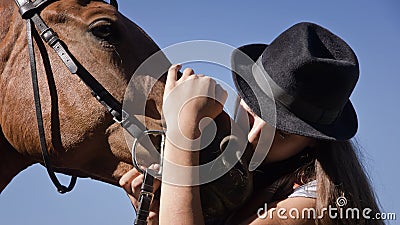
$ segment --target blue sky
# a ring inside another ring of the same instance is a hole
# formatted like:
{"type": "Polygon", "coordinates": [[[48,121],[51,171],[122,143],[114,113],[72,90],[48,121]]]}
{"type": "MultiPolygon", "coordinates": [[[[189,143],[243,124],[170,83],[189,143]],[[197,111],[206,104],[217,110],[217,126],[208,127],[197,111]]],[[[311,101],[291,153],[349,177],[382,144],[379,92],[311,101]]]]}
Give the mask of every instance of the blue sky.
{"type": "MultiPolygon", "coordinates": [[[[400,3],[396,1],[276,1],[272,2],[262,1],[149,1],[120,1],[121,12],[140,26],[163,48],[179,42],[194,40],[213,40],[236,46],[251,43],[269,43],[281,32],[297,22],[308,21],[317,23],[327,28],[344,39],[357,54],[360,64],[360,79],[351,98],[359,117],[359,130],[356,136],[362,148],[362,158],[384,212],[395,212],[400,218],[400,197],[398,189],[400,183],[398,174],[400,153],[399,143],[400,135],[399,129],[400,121],[399,113],[400,107],[400,78],[398,70],[400,63],[400,41],[400,3]]],[[[73,193],[62,195],[58,194],[41,166],[32,166],[18,175],[0,196],[0,224],[40,224],[44,225],[56,223],[60,225],[73,224],[131,224],[133,220],[133,209],[123,191],[113,186],[89,179],[80,179],[73,193]]],[[[232,85],[229,71],[212,66],[198,65],[196,71],[216,77],[232,85]]],[[[387,224],[398,224],[395,220],[387,224]]]]}

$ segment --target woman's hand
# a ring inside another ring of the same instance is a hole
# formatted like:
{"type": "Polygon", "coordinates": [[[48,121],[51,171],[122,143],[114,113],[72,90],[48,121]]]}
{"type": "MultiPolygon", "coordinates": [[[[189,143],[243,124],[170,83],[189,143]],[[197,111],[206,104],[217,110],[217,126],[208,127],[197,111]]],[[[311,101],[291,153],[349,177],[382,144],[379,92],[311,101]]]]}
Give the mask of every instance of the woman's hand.
{"type": "MultiPolygon", "coordinates": [[[[132,204],[136,211],[139,205],[139,200],[138,202],[140,192],[144,177],[144,175],[139,172],[134,168],[122,176],[119,182],[120,186],[124,188],[132,204]]],[[[148,220],[149,224],[154,225],[158,224],[159,218],[159,208],[160,204],[158,199],[153,198],[150,209],[148,220]]],[[[160,187],[160,182],[158,179],[154,179],[153,188],[153,193],[157,191],[160,187]]],[[[155,170],[158,170],[158,165],[152,165],[148,168],[155,170]]]]}
{"type": "MultiPolygon", "coordinates": [[[[188,133],[195,131],[199,132],[199,124],[202,119],[207,117],[213,119],[221,113],[227,97],[227,92],[210,77],[198,74],[194,74],[193,70],[189,68],[185,69],[181,78],[177,79],[177,74],[181,66],[179,65],[173,65],[169,68],[164,94],[163,111],[168,130],[179,131],[185,134],[185,130],[188,133]]],[[[203,127],[208,124],[202,124],[203,127]]]]}

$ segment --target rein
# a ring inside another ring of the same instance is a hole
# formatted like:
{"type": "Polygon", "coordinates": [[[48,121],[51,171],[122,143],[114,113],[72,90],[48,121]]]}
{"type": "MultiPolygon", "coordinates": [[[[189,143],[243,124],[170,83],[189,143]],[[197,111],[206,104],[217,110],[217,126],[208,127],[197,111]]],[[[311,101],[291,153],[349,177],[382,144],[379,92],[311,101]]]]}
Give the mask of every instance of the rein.
{"type": "MultiPolygon", "coordinates": [[[[26,21],[26,27],[28,47],[34,96],[35,108],[39,134],[41,150],[44,163],[50,178],[60,194],[66,193],[72,190],[76,183],[77,177],[72,175],[69,186],[65,186],[60,183],[56,175],[53,167],[50,158],[46,142],[39,91],[38,79],[36,65],[33,40],[33,35],[41,36],[36,41],[46,42],[49,46],[53,48],[70,72],[78,76],[90,90],[92,95],[102,104],[113,117],[114,121],[120,124],[128,133],[134,137],[140,137],[146,129],[144,125],[134,117],[131,116],[122,109],[122,104],[113,97],[74,57],[69,51],[63,41],[59,39],[57,33],[46,24],[40,16],[40,13],[52,0],[36,0],[32,2],[29,0],[15,0],[22,18],[26,21]]],[[[116,0],[110,0],[110,4],[118,9],[118,4],[116,0]]],[[[51,70],[45,63],[46,70],[51,70]]]]}

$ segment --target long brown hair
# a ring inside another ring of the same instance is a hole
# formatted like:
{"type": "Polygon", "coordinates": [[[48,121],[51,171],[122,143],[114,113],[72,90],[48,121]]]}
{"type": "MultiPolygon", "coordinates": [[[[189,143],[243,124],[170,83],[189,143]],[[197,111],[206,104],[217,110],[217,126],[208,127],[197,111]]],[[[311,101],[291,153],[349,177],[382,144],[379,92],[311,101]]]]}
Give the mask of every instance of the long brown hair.
{"type": "Polygon", "coordinates": [[[326,225],[335,224],[347,224],[351,225],[355,224],[376,225],[381,225],[385,224],[383,220],[378,220],[373,217],[380,212],[378,204],[371,186],[370,181],[362,165],[359,160],[359,156],[360,152],[358,151],[357,144],[351,141],[320,141],[317,147],[315,163],[313,164],[315,174],[302,173],[305,175],[310,175],[317,180],[317,190],[316,209],[319,216],[328,206],[337,208],[337,218],[332,218],[325,210],[323,218],[316,218],[316,224],[326,225]],[[363,216],[363,209],[371,217],[369,219],[363,216]],[[339,214],[340,210],[342,210],[342,214],[339,214]]]}
{"type": "Polygon", "coordinates": [[[305,149],[297,155],[283,161],[265,165],[266,168],[262,168],[254,174],[254,183],[257,190],[261,190],[268,198],[268,203],[273,203],[287,198],[288,195],[293,192],[293,183],[304,184],[317,179],[317,192],[315,212],[306,212],[305,218],[315,218],[315,224],[322,225],[385,225],[384,221],[379,219],[374,218],[380,211],[377,201],[364,168],[359,159],[361,153],[356,142],[348,141],[332,141],[318,140],[316,145],[305,149]],[[329,216],[329,208],[332,208],[333,213],[329,216]],[[268,176],[262,171],[270,171],[268,176]],[[370,218],[363,216],[363,209],[367,217],[368,215],[370,218]]]}

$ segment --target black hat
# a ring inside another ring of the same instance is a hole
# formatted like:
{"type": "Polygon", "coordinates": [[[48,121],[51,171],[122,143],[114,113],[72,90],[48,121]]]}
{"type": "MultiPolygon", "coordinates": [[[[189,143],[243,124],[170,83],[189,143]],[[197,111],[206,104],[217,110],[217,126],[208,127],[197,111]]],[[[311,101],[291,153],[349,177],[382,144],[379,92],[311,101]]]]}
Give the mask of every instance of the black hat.
{"type": "Polygon", "coordinates": [[[352,138],[356,133],[358,126],[356,113],[349,99],[359,77],[359,66],[357,58],[350,46],[337,36],[319,25],[303,22],[290,27],[275,39],[270,45],[262,44],[253,44],[240,47],[232,53],[232,61],[233,79],[240,96],[258,116],[278,129],[291,133],[316,138],[334,140],[346,140],[352,138]]]}

